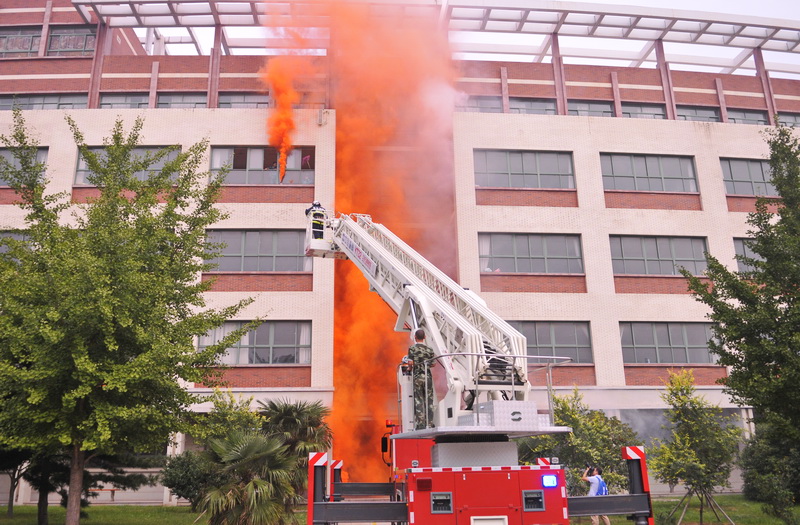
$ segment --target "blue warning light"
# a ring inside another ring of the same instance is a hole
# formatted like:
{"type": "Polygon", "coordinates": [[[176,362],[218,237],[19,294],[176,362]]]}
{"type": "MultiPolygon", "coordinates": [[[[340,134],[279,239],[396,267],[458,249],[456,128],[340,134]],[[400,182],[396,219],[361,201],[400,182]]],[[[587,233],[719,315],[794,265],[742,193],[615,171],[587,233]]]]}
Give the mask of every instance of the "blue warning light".
{"type": "Polygon", "coordinates": [[[558,479],[557,475],[548,474],[542,476],[542,487],[548,488],[557,487],[558,483],[558,479]]]}

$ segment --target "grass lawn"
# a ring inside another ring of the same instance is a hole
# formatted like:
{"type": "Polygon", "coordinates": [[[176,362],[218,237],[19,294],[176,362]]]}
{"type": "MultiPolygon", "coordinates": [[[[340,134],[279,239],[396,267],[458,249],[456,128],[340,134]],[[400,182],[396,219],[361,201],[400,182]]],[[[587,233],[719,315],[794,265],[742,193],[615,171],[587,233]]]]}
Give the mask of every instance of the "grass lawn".
{"type": "MultiPolygon", "coordinates": [[[[197,516],[187,507],[121,506],[93,506],[88,509],[89,517],[81,520],[81,524],[90,525],[192,525],[197,516]]],[[[747,501],[740,495],[722,495],[715,498],[737,525],[782,525],[781,521],[762,514],[761,504],[747,501]]],[[[5,518],[5,508],[0,506],[0,525],[36,525],[36,508],[32,506],[16,506],[14,519],[5,518]]],[[[681,499],[679,495],[675,497],[660,497],[653,500],[655,514],[667,513],[681,499]]],[[[64,521],[64,509],[58,506],[51,506],[49,510],[50,525],[62,525],[64,521]]],[[[690,525],[699,524],[698,504],[696,499],[684,519],[684,524],[690,525]]],[[[727,521],[717,521],[712,513],[705,511],[704,516],[704,524],[721,524],[727,521]]],[[[632,523],[624,517],[614,515],[611,519],[613,525],[629,525],[632,523]]],[[[590,524],[590,518],[572,518],[571,524],[590,524]]],[[[800,506],[796,506],[795,513],[800,518],[800,506]]],[[[197,525],[206,525],[206,520],[200,520],[197,525]]],[[[304,514],[301,518],[301,524],[306,520],[304,514]]]]}

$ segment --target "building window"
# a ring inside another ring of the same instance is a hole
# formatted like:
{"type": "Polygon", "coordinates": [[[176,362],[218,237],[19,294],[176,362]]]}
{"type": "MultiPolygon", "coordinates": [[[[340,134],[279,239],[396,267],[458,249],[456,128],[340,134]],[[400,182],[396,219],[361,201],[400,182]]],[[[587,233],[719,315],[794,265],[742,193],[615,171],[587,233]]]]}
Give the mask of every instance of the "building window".
{"type": "Polygon", "coordinates": [[[220,251],[220,256],[207,262],[218,265],[213,271],[224,272],[308,272],[312,270],[312,259],[304,255],[305,230],[208,230],[208,242],[224,244],[220,251]]]}
{"type": "MultiPolygon", "coordinates": [[[[740,238],[734,238],[734,242],[735,252],[737,256],[755,260],[758,261],[764,261],[763,257],[752,251],[749,245],[750,239],[740,238]]],[[[749,263],[737,258],[738,267],[738,271],[743,273],[752,272],[755,268],[749,263]]]]}
{"type": "Polygon", "coordinates": [[[601,153],[601,166],[604,188],[610,190],[653,191],[682,192],[697,192],[697,182],[692,157],[650,155],[615,154],[601,153]]]}
{"type": "MultiPolygon", "coordinates": [[[[148,169],[134,173],[134,177],[140,180],[145,180],[153,173],[157,173],[170,161],[174,160],[180,151],[172,151],[164,157],[150,165],[148,169]]],[[[78,166],[76,171],[75,186],[88,185],[94,185],[89,180],[89,176],[93,173],[89,169],[83,157],[79,155],[78,166]]],[[[164,148],[164,146],[150,146],[146,147],[136,147],[131,153],[132,159],[136,158],[140,159],[148,154],[153,154],[164,148]]],[[[105,147],[90,147],[90,151],[105,157],[105,147]]]]}
{"type": "Polygon", "coordinates": [[[157,98],[157,108],[207,108],[207,98],[206,94],[185,94],[176,93],[174,94],[159,94],[157,98]]]}
{"type": "Polygon", "coordinates": [[[800,127],[800,113],[778,113],[778,118],[781,123],[790,127],[800,127]]]}
{"type": "Polygon", "coordinates": [[[278,166],[278,151],[271,147],[213,147],[211,155],[211,171],[217,171],[226,166],[231,167],[224,184],[234,185],[293,184],[313,185],[315,178],[315,148],[311,146],[295,147],[288,155],[286,171],[283,181],[279,181],[278,166]]]}
{"type": "MultiPolygon", "coordinates": [[[[0,157],[10,164],[12,168],[19,169],[20,167],[19,161],[14,156],[11,150],[4,148],[0,148],[0,157]]],[[[47,148],[38,148],[36,157],[36,161],[43,164],[47,162],[47,148]]],[[[7,181],[0,177],[0,187],[9,187],[8,181],[7,181]]]]}
{"type": "Polygon", "coordinates": [[[484,150],[474,150],[474,165],[476,186],[485,187],[540,188],[570,189],[575,187],[571,153],[558,152],[484,150]]]}
{"type": "Polygon", "coordinates": [[[624,102],[621,104],[622,116],[626,118],[666,119],[666,110],[664,105],[660,104],[655,104],[633,103],[624,102]]]}
{"type": "MultiPolygon", "coordinates": [[[[227,349],[226,353],[219,362],[230,365],[310,364],[311,350],[311,321],[267,321],[243,335],[241,339],[227,349]]],[[[203,349],[216,343],[232,332],[241,328],[247,322],[225,322],[222,326],[199,338],[199,348],[203,349]]]]}
{"type": "Polygon", "coordinates": [[[272,107],[271,98],[265,94],[230,93],[219,93],[218,108],[267,108],[272,107]]]}
{"type": "Polygon", "coordinates": [[[92,56],[94,52],[96,37],[94,28],[88,27],[80,28],[54,28],[50,30],[47,52],[47,56],[92,56]]]}
{"type": "Polygon", "coordinates": [[[731,159],[721,159],[721,164],[727,195],[734,195],[777,196],[777,191],[770,181],[771,179],[769,162],[765,160],[731,159]]]}
{"type": "MultiPolygon", "coordinates": [[[[0,231],[0,240],[7,240],[26,241],[28,238],[26,234],[18,231],[0,231]]],[[[8,253],[9,249],[9,246],[3,242],[0,242],[0,254],[8,253]]]]}
{"type": "Polygon", "coordinates": [[[708,343],[713,338],[712,325],[708,323],[671,323],[637,322],[620,322],[620,328],[623,356],[623,362],[628,363],[660,363],[665,364],[688,363],[697,364],[714,363],[715,360],[709,350],[708,343]]]}
{"type": "Polygon", "coordinates": [[[459,105],[457,109],[460,111],[470,112],[503,113],[502,98],[497,96],[470,96],[466,103],[459,105]]]}
{"type": "Polygon", "coordinates": [[[75,109],[86,109],[88,101],[88,95],[82,94],[63,94],[59,95],[6,95],[0,96],[0,110],[12,110],[15,106],[22,110],[75,109]]]}
{"type": "Polygon", "coordinates": [[[679,275],[679,268],[685,268],[694,275],[701,275],[706,268],[706,243],[704,238],[688,237],[626,236],[610,236],[613,271],[615,275],[679,275]]]}
{"type": "Polygon", "coordinates": [[[37,56],[41,40],[41,28],[31,29],[24,29],[4,28],[0,30],[0,58],[31,57],[37,56]]]}
{"type": "Polygon", "coordinates": [[[538,114],[551,115],[556,115],[556,102],[552,99],[540,99],[516,97],[509,97],[509,109],[510,113],[538,114]]]}
{"type": "MultiPolygon", "coordinates": [[[[509,321],[510,325],[525,336],[527,341],[527,355],[534,356],[566,357],[571,358],[573,363],[593,363],[593,358],[589,326],[589,322],[555,322],[533,321],[509,321]]],[[[528,359],[528,364],[541,363],[556,363],[559,361],[548,359],[528,359]]]]}
{"type": "Polygon", "coordinates": [[[481,272],[582,274],[584,272],[579,235],[542,234],[490,233],[479,233],[479,251],[481,272]]]}
{"type": "Polygon", "coordinates": [[[683,120],[707,122],[721,122],[719,108],[709,107],[687,106],[680,106],[676,106],[676,112],[677,120],[683,120]]]}
{"type": "Polygon", "coordinates": [[[568,101],[568,115],[587,116],[614,117],[613,102],[596,101],[568,101]]]}
{"type": "Polygon", "coordinates": [[[136,109],[149,107],[149,95],[145,93],[140,93],[136,94],[102,94],[100,101],[100,109],[123,108],[132,108],[136,109]]]}
{"type": "Polygon", "coordinates": [[[768,125],[768,120],[766,112],[762,111],[754,110],[732,109],[728,109],[727,114],[728,118],[728,122],[733,123],[751,124],[760,125],[768,125]]]}

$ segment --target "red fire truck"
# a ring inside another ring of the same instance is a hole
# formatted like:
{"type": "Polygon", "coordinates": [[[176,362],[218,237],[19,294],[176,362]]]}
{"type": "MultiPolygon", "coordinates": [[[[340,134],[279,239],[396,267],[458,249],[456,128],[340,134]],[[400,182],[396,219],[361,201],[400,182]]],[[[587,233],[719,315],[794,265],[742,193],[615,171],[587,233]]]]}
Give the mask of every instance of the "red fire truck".
{"type": "MultiPolygon", "coordinates": [[[[503,525],[568,524],[570,516],[605,514],[629,514],[637,525],[649,523],[651,514],[644,455],[640,450],[630,453],[629,466],[632,494],[575,498],[567,498],[564,470],[554,461],[543,459],[538,466],[519,465],[514,438],[571,431],[553,424],[550,410],[540,414],[529,382],[525,337],[491,311],[476,294],[463,288],[383,226],[366,215],[341,215],[329,218],[325,212],[323,238],[315,238],[310,217],[306,237],[306,256],[349,259],[361,270],[370,285],[399,316],[394,330],[412,332],[422,329],[435,356],[428,362],[414,364],[433,374],[432,388],[423,392],[427,402],[433,402],[433,416],[423,429],[415,429],[413,383],[408,367],[399,362],[397,372],[400,396],[400,424],[392,425],[384,451],[391,453],[392,479],[386,483],[341,483],[337,478],[338,467],[324,455],[316,454],[310,458],[308,524],[347,522],[385,522],[430,525],[503,525]],[[386,496],[386,501],[375,500],[375,496],[386,496]]],[[[560,358],[554,358],[546,367],[555,366],[560,358]]]]}

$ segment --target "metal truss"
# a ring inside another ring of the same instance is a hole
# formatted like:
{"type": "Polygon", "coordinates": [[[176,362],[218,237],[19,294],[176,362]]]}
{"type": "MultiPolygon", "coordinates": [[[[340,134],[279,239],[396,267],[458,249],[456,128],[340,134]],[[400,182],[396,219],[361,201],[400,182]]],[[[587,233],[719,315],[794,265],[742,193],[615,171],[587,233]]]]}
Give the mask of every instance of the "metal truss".
{"type": "MultiPolygon", "coordinates": [[[[653,67],[657,61],[657,42],[663,42],[664,60],[677,69],[752,74],[756,67],[754,53],[760,49],[766,71],[800,78],[800,19],[747,16],[712,12],[560,1],[500,0],[349,0],[384,16],[436,16],[441,28],[448,30],[455,58],[533,62],[550,62],[555,47],[566,63],[610,64],[628,67],[653,67]]],[[[208,54],[214,31],[219,29],[223,52],[230,54],[280,54],[293,45],[284,37],[287,30],[302,31],[307,38],[305,53],[325,54],[330,41],[327,20],[330,2],[322,0],[279,1],[273,0],[71,0],[87,23],[101,20],[109,26],[136,28],[144,44],[160,43],[147,49],[172,54],[208,54]]]]}

